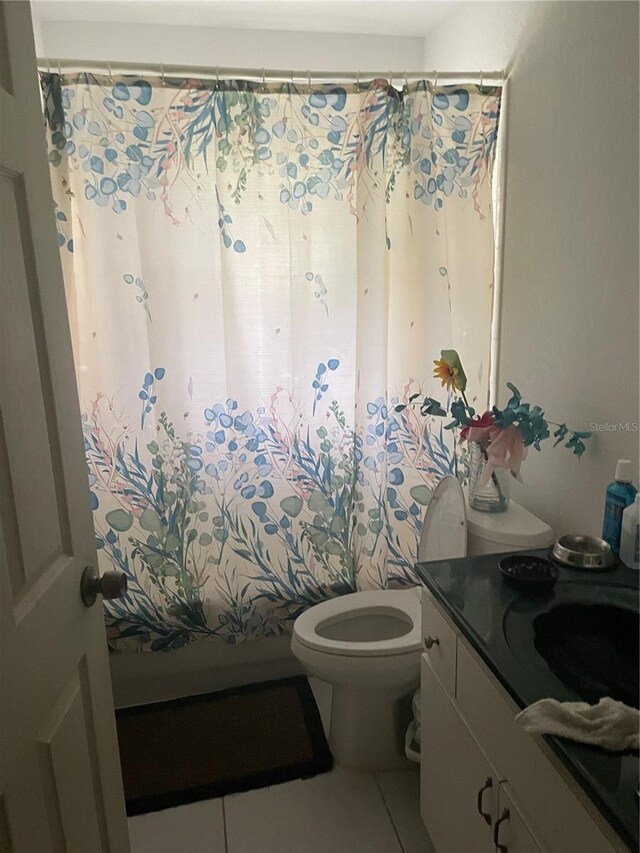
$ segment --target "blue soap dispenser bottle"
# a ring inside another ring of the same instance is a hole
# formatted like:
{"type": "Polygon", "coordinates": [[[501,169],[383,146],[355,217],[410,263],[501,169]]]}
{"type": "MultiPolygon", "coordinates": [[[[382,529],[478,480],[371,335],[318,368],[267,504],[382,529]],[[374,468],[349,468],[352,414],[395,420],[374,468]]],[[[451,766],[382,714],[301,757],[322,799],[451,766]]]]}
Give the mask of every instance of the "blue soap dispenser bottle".
{"type": "Polygon", "coordinates": [[[620,548],[622,516],[625,509],[634,502],[637,490],[632,483],[632,462],[627,459],[621,459],[617,462],[614,481],[607,486],[602,538],[607,541],[615,555],[619,555],[620,548]]]}

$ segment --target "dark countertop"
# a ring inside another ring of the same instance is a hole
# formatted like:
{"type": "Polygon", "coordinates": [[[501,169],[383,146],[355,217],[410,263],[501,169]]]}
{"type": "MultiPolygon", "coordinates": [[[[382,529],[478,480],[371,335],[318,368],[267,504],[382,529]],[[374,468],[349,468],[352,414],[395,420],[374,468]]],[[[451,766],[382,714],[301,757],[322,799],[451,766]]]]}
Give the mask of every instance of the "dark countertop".
{"type": "MultiPolygon", "coordinates": [[[[540,596],[527,596],[503,583],[497,564],[505,553],[417,564],[415,572],[520,708],[523,708],[542,698],[554,698],[561,701],[579,701],[583,699],[556,676],[536,650],[533,641],[533,618],[554,605],[567,600],[617,604],[638,611],[639,573],[621,565],[607,572],[594,572],[560,569],[560,576],[552,591],[540,596]]],[[[638,783],[639,757],[637,752],[611,753],[601,748],[546,735],[546,740],[622,840],[635,851],[639,845],[639,812],[638,783]]],[[[547,557],[545,550],[527,552],[533,555],[547,557]]]]}

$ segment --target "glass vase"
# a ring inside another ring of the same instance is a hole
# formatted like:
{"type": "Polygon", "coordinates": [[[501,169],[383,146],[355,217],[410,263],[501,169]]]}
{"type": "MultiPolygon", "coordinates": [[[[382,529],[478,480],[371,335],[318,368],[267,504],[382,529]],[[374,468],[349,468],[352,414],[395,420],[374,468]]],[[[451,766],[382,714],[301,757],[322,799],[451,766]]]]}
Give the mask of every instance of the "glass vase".
{"type": "Polygon", "coordinates": [[[487,462],[486,452],[478,443],[471,443],[468,500],[470,506],[478,511],[487,512],[504,512],[508,508],[510,496],[510,473],[508,469],[500,468],[495,469],[487,480],[483,483],[487,462]]]}

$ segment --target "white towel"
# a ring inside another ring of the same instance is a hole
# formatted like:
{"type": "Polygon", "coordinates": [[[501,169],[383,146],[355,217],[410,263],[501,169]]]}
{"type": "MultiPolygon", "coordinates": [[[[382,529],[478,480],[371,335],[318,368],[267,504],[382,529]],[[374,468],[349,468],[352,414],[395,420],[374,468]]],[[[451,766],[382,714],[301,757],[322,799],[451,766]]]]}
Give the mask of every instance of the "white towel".
{"type": "Polygon", "coordinates": [[[602,698],[596,706],[581,702],[560,702],[554,699],[543,699],[530,705],[516,716],[516,720],[528,733],[549,734],[599,746],[611,751],[622,751],[628,749],[638,749],[640,745],[640,711],[610,698],[602,698]]]}

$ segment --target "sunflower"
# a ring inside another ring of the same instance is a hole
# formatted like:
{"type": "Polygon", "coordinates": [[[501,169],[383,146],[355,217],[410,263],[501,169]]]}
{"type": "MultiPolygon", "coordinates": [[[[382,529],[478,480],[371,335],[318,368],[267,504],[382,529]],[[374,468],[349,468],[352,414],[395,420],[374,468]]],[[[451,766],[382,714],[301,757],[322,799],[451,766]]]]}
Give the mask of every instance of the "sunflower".
{"type": "Polygon", "coordinates": [[[458,367],[452,365],[443,358],[434,361],[434,377],[440,379],[442,386],[447,388],[447,390],[460,390],[458,379],[460,371],[458,367]]]}

